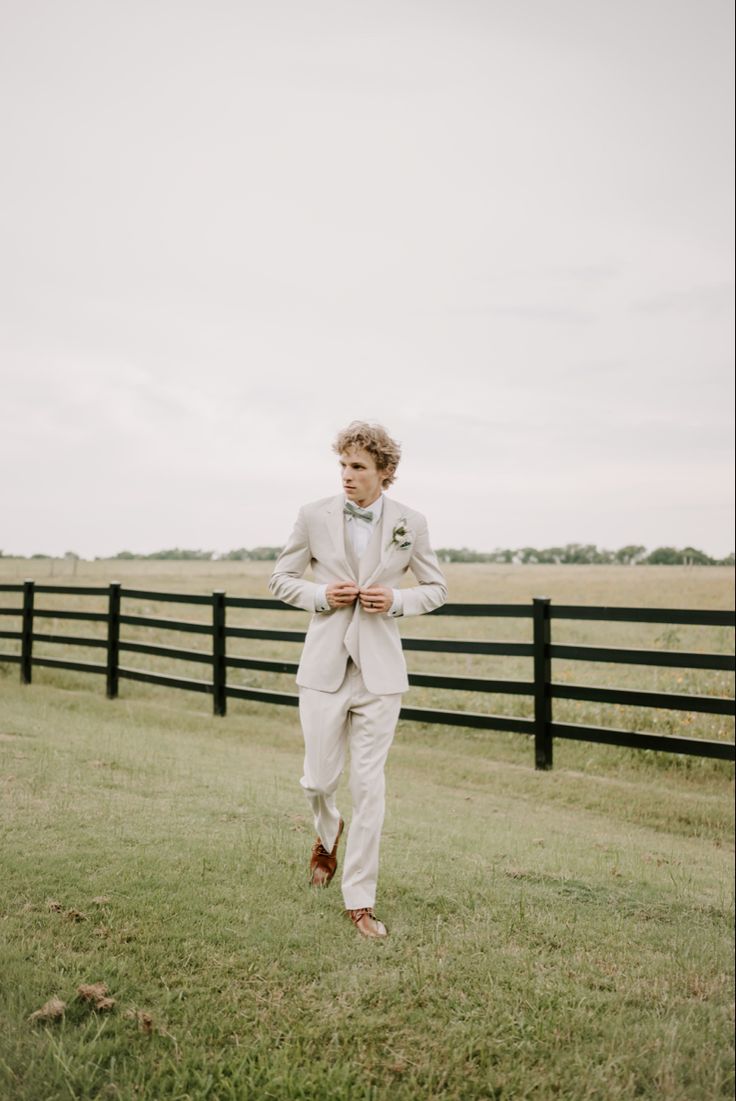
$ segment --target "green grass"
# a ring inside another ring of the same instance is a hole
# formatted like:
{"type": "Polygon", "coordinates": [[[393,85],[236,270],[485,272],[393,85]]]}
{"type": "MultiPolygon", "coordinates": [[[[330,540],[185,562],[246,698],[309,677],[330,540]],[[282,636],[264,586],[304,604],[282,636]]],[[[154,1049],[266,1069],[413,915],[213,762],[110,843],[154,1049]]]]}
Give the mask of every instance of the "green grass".
{"type": "Polygon", "coordinates": [[[319,895],[306,888],[306,863],[313,834],[299,785],[301,740],[295,711],[233,702],[227,720],[211,718],[207,698],[131,684],[117,702],[101,699],[99,681],[43,670],[30,688],[19,687],[15,668],[0,680],[0,756],[3,805],[0,964],[0,1096],[5,1101],[110,1098],[193,1101],[260,1098],[356,1101],[488,1098],[581,1101],[651,1098],[676,1101],[733,1096],[732,998],[732,767],[717,761],[667,768],[664,758],[597,747],[561,746],[553,773],[534,772],[528,741],[512,736],[402,724],[389,758],[387,812],[377,910],[392,932],[387,944],[363,942],[342,915],[338,883],[319,895]],[[75,1000],[77,986],[105,981],[117,1004],[105,1014],[75,1000]],[[54,994],[68,1004],[63,1020],[35,1025],[27,1017],[54,994]],[[139,1012],[151,1015],[150,1032],[141,1028],[139,1012]]]}

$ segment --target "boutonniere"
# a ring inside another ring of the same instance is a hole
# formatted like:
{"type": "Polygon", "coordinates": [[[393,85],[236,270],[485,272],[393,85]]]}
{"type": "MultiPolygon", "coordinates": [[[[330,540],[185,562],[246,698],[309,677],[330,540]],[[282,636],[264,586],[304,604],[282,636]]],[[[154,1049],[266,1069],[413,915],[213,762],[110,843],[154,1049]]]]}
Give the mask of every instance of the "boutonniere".
{"type": "Polygon", "coordinates": [[[407,526],[407,521],[405,517],[401,517],[393,529],[392,536],[389,547],[395,545],[400,549],[405,549],[411,547],[413,540],[413,533],[407,526]]]}

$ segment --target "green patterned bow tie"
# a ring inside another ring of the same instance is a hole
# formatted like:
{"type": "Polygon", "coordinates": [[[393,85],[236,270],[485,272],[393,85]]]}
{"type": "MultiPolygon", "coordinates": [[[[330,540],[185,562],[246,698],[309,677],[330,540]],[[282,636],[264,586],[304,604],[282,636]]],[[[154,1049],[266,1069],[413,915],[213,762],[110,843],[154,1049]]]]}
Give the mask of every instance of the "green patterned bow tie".
{"type": "Polygon", "coordinates": [[[344,504],[344,514],[350,517],[366,521],[368,523],[372,523],[375,514],[369,510],[363,509],[349,501],[344,504]]]}

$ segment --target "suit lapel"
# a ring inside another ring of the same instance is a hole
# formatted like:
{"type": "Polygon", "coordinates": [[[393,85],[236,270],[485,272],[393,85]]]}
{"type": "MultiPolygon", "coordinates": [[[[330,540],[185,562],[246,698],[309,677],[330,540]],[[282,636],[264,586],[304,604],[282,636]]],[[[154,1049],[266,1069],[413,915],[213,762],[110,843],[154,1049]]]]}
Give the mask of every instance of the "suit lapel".
{"type": "Polygon", "coordinates": [[[332,499],[326,507],[326,519],[329,532],[337,555],[346,570],[346,575],[357,582],[356,570],[351,565],[346,554],[343,507],[344,501],[342,495],[332,499]]]}
{"type": "Polygon", "coordinates": [[[361,581],[362,586],[369,587],[383,571],[384,567],[390,556],[396,549],[392,539],[393,530],[401,515],[400,508],[396,502],[384,497],[384,503],[382,520],[378,527],[380,542],[380,553],[377,563],[374,559],[371,565],[365,581],[361,581]]]}
{"type": "Polygon", "coordinates": [[[353,573],[356,579],[360,576],[360,563],[351,541],[348,522],[345,516],[343,518],[343,538],[344,542],[346,559],[351,567],[353,573]]]}
{"type": "Polygon", "coordinates": [[[379,563],[383,537],[385,513],[385,502],[380,520],[376,524],[364,553],[360,559],[359,568],[359,582],[362,586],[366,586],[366,579],[371,576],[379,563]]]}

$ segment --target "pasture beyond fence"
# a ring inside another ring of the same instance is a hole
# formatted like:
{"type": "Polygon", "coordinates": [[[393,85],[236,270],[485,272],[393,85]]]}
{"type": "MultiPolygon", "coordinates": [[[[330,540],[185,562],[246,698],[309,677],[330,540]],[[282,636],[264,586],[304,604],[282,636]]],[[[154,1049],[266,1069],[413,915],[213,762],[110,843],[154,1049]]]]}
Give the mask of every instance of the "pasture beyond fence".
{"type": "MultiPolygon", "coordinates": [[[[31,684],[33,667],[52,667],[105,676],[107,698],[117,698],[120,678],[212,694],[214,715],[226,716],[228,698],[291,706],[299,704],[297,694],[228,684],[227,669],[246,669],[294,675],[298,662],[228,655],[228,639],[247,639],[302,643],[305,631],[227,625],[227,609],[295,610],[273,599],[230,597],[223,591],[200,595],[130,589],[114,582],[108,586],[54,586],[27,581],[22,584],[0,584],[0,592],[22,594],[22,607],[0,607],[0,616],[21,618],[21,630],[0,630],[0,638],[20,641],[20,653],[0,653],[0,662],[19,663],[22,683],[31,684]],[[208,665],[211,680],[187,679],[120,665],[123,651],[208,665]],[[123,603],[127,598],[211,607],[210,623],[124,614],[123,603]],[[122,625],[208,635],[210,651],[190,650],[120,638],[122,625]],[[38,608],[35,597],[40,594],[106,597],[106,612],[38,608]],[[105,623],[107,638],[88,638],[36,630],[37,620],[50,619],[105,623]],[[104,664],[33,655],[34,642],[104,649],[104,664]]],[[[560,738],[734,761],[734,742],[640,732],[553,720],[553,700],[564,699],[734,716],[734,698],[558,683],[552,679],[552,659],[734,672],[736,664],[733,654],[605,647],[554,643],[552,636],[553,620],[588,620],[734,628],[736,619],[734,611],[556,605],[547,597],[538,597],[529,604],[447,604],[430,615],[495,619],[512,618],[532,621],[529,642],[489,641],[482,639],[402,638],[403,649],[444,653],[525,657],[533,659],[533,679],[529,681],[409,673],[410,685],[534,698],[534,718],[404,706],[400,717],[407,720],[515,732],[534,738],[535,768],[552,768],[554,738],[560,738]]]]}

